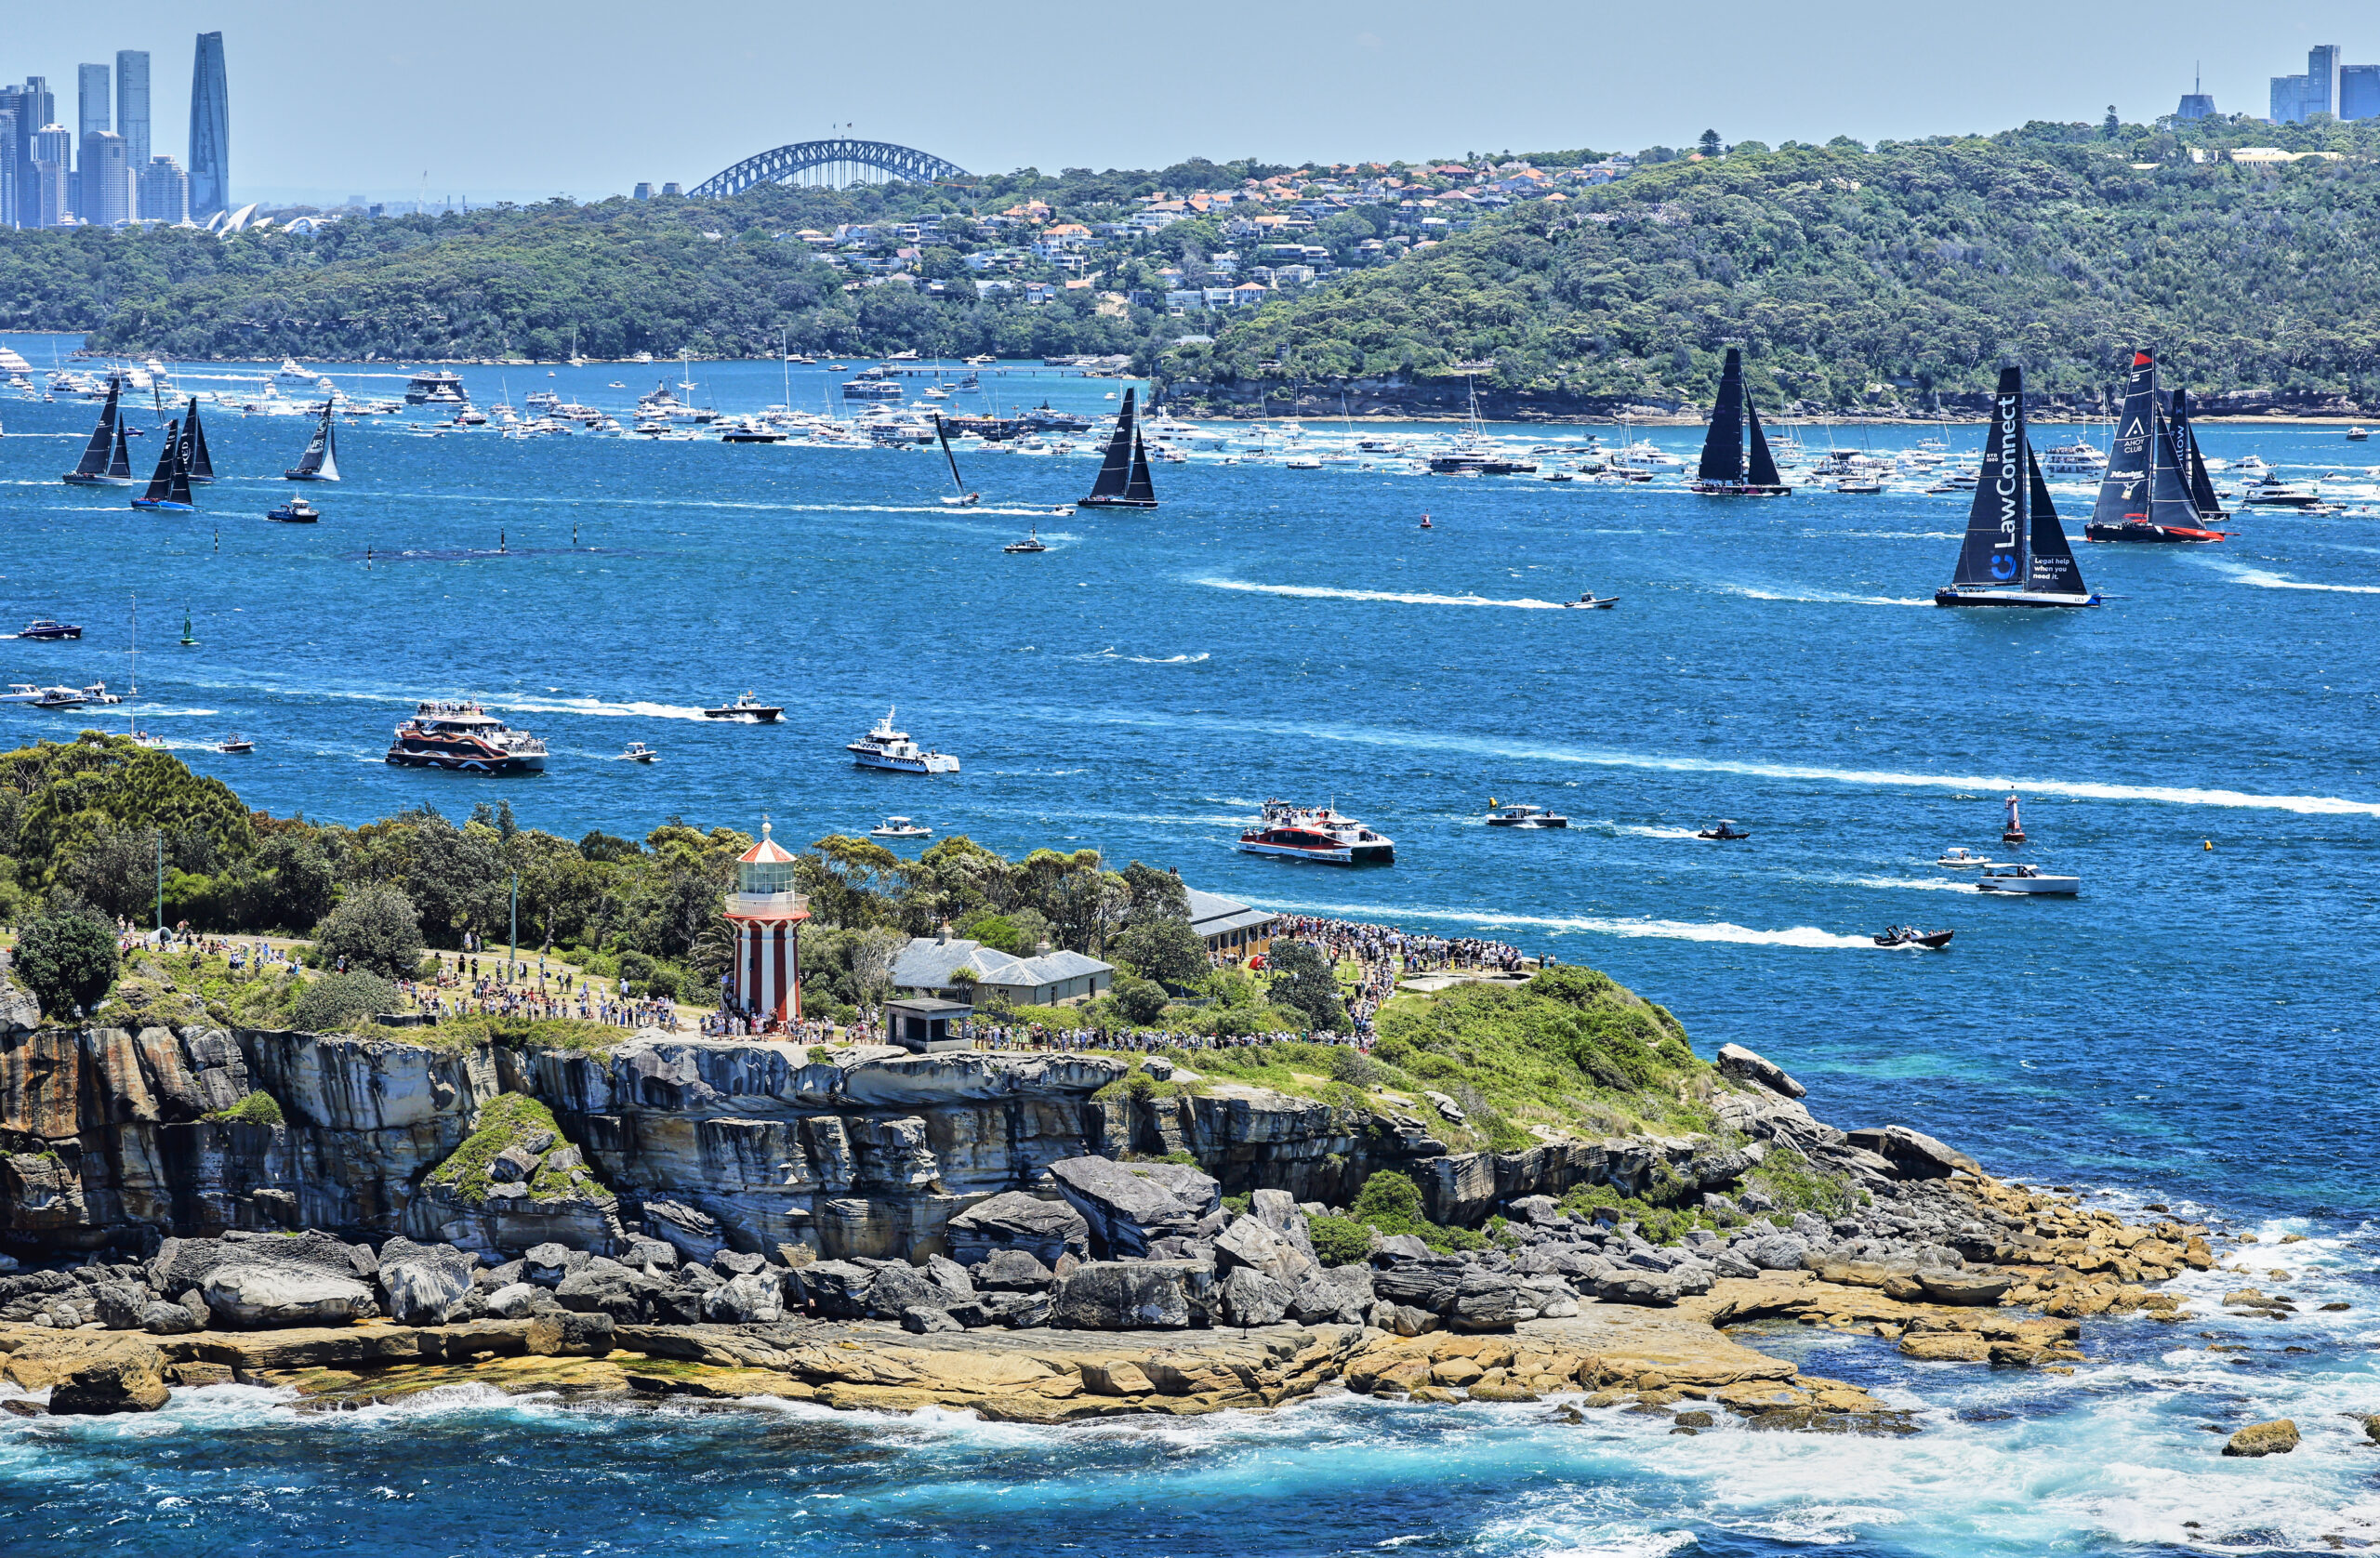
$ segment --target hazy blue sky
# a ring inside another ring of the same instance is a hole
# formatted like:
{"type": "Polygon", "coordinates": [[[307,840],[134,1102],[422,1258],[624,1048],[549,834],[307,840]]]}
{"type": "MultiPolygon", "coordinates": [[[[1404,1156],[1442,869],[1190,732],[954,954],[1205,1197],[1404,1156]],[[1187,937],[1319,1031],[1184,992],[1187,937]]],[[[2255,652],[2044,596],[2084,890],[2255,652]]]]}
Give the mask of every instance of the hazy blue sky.
{"type": "Polygon", "coordinates": [[[2002,128],[2030,118],[2096,118],[2112,100],[2129,120],[2171,112],[2199,59],[2221,110],[2263,112],[2269,75],[2301,70],[2308,45],[2336,41],[2351,61],[2380,60],[2380,7],[2343,0],[1934,3],[1437,4],[1313,0],[1295,5],[789,4],[746,0],[405,1],[383,6],[129,0],[74,7],[18,1],[0,34],[0,76],[46,75],[71,125],[75,64],[137,46],[152,52],[154,149],[184,155],[192,35],[224,32],[232,98],[233,191],[243,198],[407,198],[418,190],[481,198],[625,192],[636,179],[698,181],[747,154],[854,123],[856,134],[918,146],[976,170],[1160,165],[1187,156],[1345,160],[1685,142],[1709,125],[1731,140],[1894,137],[2002,128]]]}

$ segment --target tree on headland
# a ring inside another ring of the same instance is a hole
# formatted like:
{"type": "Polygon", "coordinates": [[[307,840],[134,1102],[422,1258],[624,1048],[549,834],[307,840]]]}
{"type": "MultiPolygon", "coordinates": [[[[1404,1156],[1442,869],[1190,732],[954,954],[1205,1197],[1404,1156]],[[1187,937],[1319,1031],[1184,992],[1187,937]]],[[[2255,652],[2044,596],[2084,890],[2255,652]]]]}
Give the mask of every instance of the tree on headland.
{"type": "Polygon", "coordinates": [[[1272,1002],[1304,1014],[1317,1028],[1342,1032],[1349,1025],[1345,1006],[1339,990],[1335,970],[1326,955],[1312,944],[1301,942],[1275,941],[1266,958],[1273,976],[1270,992],[1272,1002]]]}
{"type": "Polygon", "coordinates": [[[412,901],[402,890],[384,884],[364,885],[341,902],[317,929],[314,937],[319,957],[325,961],[345,957],[350,969],[365,970],[391,980],[414,978],[425,952],[417,916],[412,901]]]}
{"type": "Polygon", "coordinates": [[[1721,154],[1723,144],[1720,137],[1714,129],[1706,129],[1700,136],[1699,143],[1701,154],[1707,158],[1715,157],[1721,154]]]}
{"type": "Polygon", "coordinates": [[[36,917],[21,931],[13,957],[13,970],[50,1018],[68,1018],[78,1007],[86,1012],[94,1008],[114,984],[119,963],[114,931],[92,911],[52,910],[36,917]]]}

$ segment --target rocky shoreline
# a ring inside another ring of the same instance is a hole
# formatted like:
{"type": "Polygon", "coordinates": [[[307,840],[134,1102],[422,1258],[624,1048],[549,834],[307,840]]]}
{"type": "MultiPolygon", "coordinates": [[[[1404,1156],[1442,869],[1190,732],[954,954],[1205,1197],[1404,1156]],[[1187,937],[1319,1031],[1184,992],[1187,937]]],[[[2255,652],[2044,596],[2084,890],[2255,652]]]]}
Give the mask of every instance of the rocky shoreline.
{"type": "MultiPolygon", "coordinates": [[[[479,1053],[313,1036],[46,1031],[0,1040],[0,1224],[30,1259],[0,1274],[0,1379],[17,1389],[6,1409],[66,1413],[154,1410],[177,1389],[230,1381],[287,1388],[314,1408],[395,1398],[468,1379],[504,1389],[637,1398],[779,1399],[889,1411],[941,1406],[1017,1422],[1272,1407],[1336,1390],[1421,1402],[1546,1400],[1664,1413],[1691,1433],[1728,1410],[1765,1428],[1911,1433],[1912,1419],[1845,1382],[1807,1376],[1726,1334],[1751,1321],[1794,1321],[1884,1337],[1915,1361],[2069,1371],[2086,1356],[2085,1318],[2186,1313],[2158,1283],[2217,1264],[2209,1229],[2172,1219],[2129,1223],[2068,1195],[1999,1182],[1965,1155],[1904,1126],[1843,1132],[1813,1117],[1793,1077],[1749,1050],[1720,1050],[1716,1137],[1555,1143],[1516,1154],[1449,1154],[1409,1116],[1366,1120],[1260,1090],[1156,1101],[1141,1119],[1088,1096],[1122,1071],[1106,1057],[810,1055],[766,1045],[633,1043],[615,1055],[479,1053]],[[1411,1171],[1435,1223],[1491,1224],[1496,1235],[1451,1254],[1407,1233],[1325,1261],[1314,1233],[1361,1181],[1334,1145],[1411,1171]],[[688,1182],[614,1192],[662,1137],[716,1139],[774,1180],[771,1206],[688,1182]],[[1726,1222],[1661,1245],[1607,1206],[1566,1212],[1554,1194],[1582,1184],[1638,1188],[1664,1177],[1726,1222]],[[366,1130],[169,1121],[177,1099],[232,1094],[250,1071],[273,1077],[301,1120],[374,1119],[366,1130]],[[1853,1192],[1843,1215],[1783,1214],[1743,1180],[1772,1153],[1790,1153],[1853,1192]],[[1001,1187],[956,1192],[935,1150],[965,1145],[988,1098],[1005,1124],[1001,1187]],[[335,1233],[288,1224],[325,1197],[303,1178],[362,1146],[382,1179],[324,1179],[378,1223],[335,1233]],[[244,1159],[298,1178],[227,1196],[244,1159]],[[838,1149],[847,1156],[840,1197],[803,1179],[838,1149]],[[1316,1187],[1329,1202],[1263,1183],[1224,1199],[1229,1179],[1316,1187]],[[25,1127],[46,1119],[81,1128],[44,1146],[25,1127]],[[1178,1147],[1169,1160],[1136,1157],[1118,1142],[1178,1147]],[[641,1116],[589,1107],[629,1098],[641,1116]]],[[[2288,1301],[2241,1290],[2233,1313],[2283,1314],[2288,1301]]]]}

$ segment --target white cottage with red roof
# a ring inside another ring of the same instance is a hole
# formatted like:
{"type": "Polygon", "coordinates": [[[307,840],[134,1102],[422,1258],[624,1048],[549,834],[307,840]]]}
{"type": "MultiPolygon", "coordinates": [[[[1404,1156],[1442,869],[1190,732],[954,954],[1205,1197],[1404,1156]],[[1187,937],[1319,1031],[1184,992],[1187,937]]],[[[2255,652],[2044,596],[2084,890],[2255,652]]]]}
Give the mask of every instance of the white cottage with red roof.
{"type": "Polygon", "coordinates": [[[770,825],[764,821],[762,839],[737,859],[737,890],[726,896],[724,915],[735,933],[733,1001],[739,1011],[762,1020],[787,1022],[800,1019],[799,926],[810,917],[806,898],[794,891],[795,857],[773,842],[770,825]]]}

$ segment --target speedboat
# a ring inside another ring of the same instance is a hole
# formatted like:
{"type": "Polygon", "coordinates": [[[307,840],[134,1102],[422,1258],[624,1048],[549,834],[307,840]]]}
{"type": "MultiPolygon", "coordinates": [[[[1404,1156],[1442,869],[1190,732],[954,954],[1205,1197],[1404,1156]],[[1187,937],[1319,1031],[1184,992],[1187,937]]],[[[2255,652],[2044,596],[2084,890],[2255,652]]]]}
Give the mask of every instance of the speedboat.
{"type": "Polygon", "coordinates": [[[931,837],[932,829],[916,824],[910,817],[897,816],[887,816],[881,825],[870,830],[870,837],[880,838],[906,838],[931,837]]]}
{"type": "Polygon", "coordinates": [[[854,766],[897,772],[927,774],[959,772],[959,760],[955,757],[921,748],[907,733],[894,729],[892,722],[896,710],[889,708],[887,715],[862,738],[846,746],[853,755],[854,766]]]}
{"type": "Polygon", "coordinates": [[[1597,598],[1590,591],[1584,591],[1578,601],[1562,602],[1565,607],[1575,609],[1613,609],[1619,602],[1620,597],[1597,598]]]}
{"type": "Polygon", "coordinates": [[[732,703],[721,706],[705,708],[702,712],[706,719],[729,720],[758,723],[776,722],[782,713],[782,706],[760,705],[752,692],[747,689],[732,703]]]}
{"type": "Polygon", "coordinates": [[[1003,548],[1004,553],[1034,553],[1046,552],[1049,548],[1046,544],[1038,542],[1037,525],[1029,531],[1028,537],[1024,540],[1011,543],[1003,548]]]}
{"type": "Polygon", "coordinates": [[[2304,509],[2319,507],[2325,501],[2315,489],[2286,482],[2275,472],[2268,469],[2261,479],[2244,488],[2242,502],[2251,505],[2289,508],[2304,509]]]}
{"type": "Polygon", "coordinates": [[[69,709],[82,706],[88,701],[86,695],[79,690],[66,687],[54,687],[44,690],[34,701],[34,706],[51,709],[69,709]]]}
{"type": "Polygon", "coordinates": [[[282,505],[267,511],[266,519],[280,522],[311,524],[318,522],[322,512],[303,497],[294,497],[282,505]]]}
{"type": "Polygon", "coordinates": [[[1872,937],[1873,944],[1880,947],[1892,948],[1910,946],[1938,950],[1946,946],[1953,937],[1954,932],[1950,931],[1924,931],[1909,926],[1894,926],[1872,937]]]}
{"type": "Polygon", "coordinates": [[[91,704],[106,706],[120,705],[123,701],[123,696],[107,692],[106,683],[102,680],[89,685],[83,690],[85,701],[91,704]]]}
{"type": "Polygon", "coordinates": [[[80,640],[84,629],[78,625],[65,624],[49,619],[37,619],[30,624],[17,636],[21,639],[42,640],[80,640]]]}
{"type": "Polygon", "coordinates": [[[1990,866],[1995,863],[1987,857],[1970,851],[1964,847],[1954,847],[1937,858],[1937,865],[1948,868],[1981,868],[1990,866]]]}
{"type": "Polygon", "coordinates": [[[1529,829],[1551,828],[1567,828],[1567,816],[1553,813],[1543,807],[1523,804],[1501,804],[1491,798],[1491,809],[1485,820],[1488,826],[1529,829]]]}
{"type": "Polygon", "coordinates": [[[1334,807],[1304,808],[1276,800],[1267,800],[1258,824],[1243,833],[1236,847],[1243,852],[1340,865],[1392,864],[1395,857],[1394,841],[1355,820],[1335,812],[1334,807]]]}
{"type": "Polygon", "coordinates": [[[2368,440],[2370,436],[2369,430],[2360,425],[2350,427],[2347,431],[2345,436],[2347,442],[2363,442],[2368,440]]]}
{"type": "Polygon", "coordinates": [[[1979,891],[2015,894],[2075,896],[2079,891],[2079,877],[2047,874],[2030,865],[2000,865],[1986,868],[1977,886],[1979,891]]]}
{"type": "Polygon", "coordinates": [[[1751,837],[1748,831],[1738,829],[1733,819],[1721,819],[1713,827],[1698,831],[1696,838],[1704,839],[1730,841],[1747,839],[1751,837]]]}
{"type": "Polygon", "coordinates": [[[642,763],[652,763],[658,756],[658,752],[640,741],[632,743],[620,756],[620,759],[642,763]]]}
{"type": "Polygon", "coordinates": [[[219,753],[231,755],[241,755],[252,753],[254,749],[254,741],[233,733],[217,744],[216,750],[219,753]]]}
{"type": "Polygon", "coordinates": [[[34,684],[18,683],[9,685],[8,693],[0,695],[0,703],[36,703],[44,694],[44,689],[34,684]]]}

